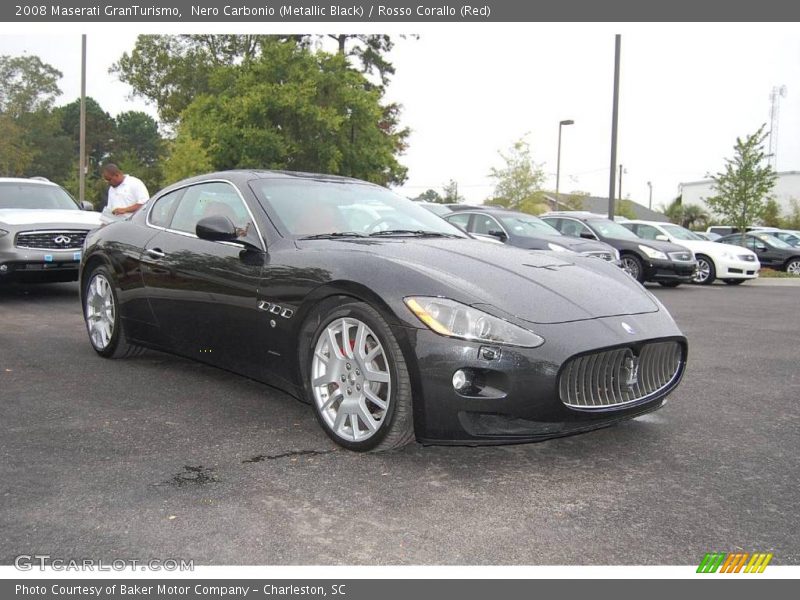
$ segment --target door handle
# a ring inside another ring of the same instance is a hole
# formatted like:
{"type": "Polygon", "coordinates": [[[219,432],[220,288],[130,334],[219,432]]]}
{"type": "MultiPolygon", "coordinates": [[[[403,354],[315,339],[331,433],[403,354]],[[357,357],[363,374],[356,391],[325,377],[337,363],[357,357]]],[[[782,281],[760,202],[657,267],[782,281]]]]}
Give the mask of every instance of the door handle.
{"type": "Polygon", "coordinates": [[[146,249],[145,252],[150,258],[157,259],[162,259],[166,256],[165,253],[158,248],[153,248],[151,249],[146,249]]]}

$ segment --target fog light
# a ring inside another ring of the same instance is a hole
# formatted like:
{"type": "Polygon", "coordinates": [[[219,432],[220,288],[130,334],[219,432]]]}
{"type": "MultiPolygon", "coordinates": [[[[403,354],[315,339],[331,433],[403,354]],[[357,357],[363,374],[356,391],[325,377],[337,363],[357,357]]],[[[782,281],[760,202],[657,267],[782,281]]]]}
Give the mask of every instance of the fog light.
{"type": "Polygon", "coordinates": [[[0,266],[0,273],[6,273],[8,270],[8,265],[4,264],[3,264],[1,265],[0,266]]]}
{"type": "Polygon", "coordinates": [[[458,369],[454,374],[452,379],[452,383],[455,390],[461,391],[471,386],[470,376],[468,372],[462,369],[458,369]]]}

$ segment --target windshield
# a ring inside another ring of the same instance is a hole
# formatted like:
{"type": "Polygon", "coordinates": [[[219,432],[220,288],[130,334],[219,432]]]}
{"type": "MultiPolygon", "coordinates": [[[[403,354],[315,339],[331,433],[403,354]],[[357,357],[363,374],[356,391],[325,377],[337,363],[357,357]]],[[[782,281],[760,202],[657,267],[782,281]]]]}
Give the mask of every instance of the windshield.
{"type": "Polygon", "coordinates": [[[44,209],[81,210],[65,190],[57,186],[23,182],[2,182],[0,186],[0,209],[44,209]]]}
{"type": "Polygon", "coordinates": [[[704,238],[685,228],[677,225],[662,225],[663,229],[669,233],[674,238],[682,240],[694,240],[705,241],[704,238]]]}
{"type": "Polygon", "coordinates": [[[441,204],[429,203],[420,205],[424,208],[437,215],[442,216],[447,215],[454,211],[449,208],[441,204]]]}
{"type": "Polygon", "coordinates": [[[503,216],[499,217],[504,226],[515,234],[520,236],[535,237],[538,235],[563,235],[558,230],[537,217],[526,215],[512,215],[508,216],[503,216]]]}
{"type": "Polygon", "coordinates": [[[763,242],[776,248],[786,249],[787,248],[791,248],[791,245],[779,239],[773,235],[765,234],[759,234],[755,236],[755,237],[763,242]]]}
{"type": "Polygon", "coordinates": [[[641,239],[632,232],[622,225],[616,222],[605,219],[594,219],[589,222],[593,228],[599,232],[604,237],[618,239],[624,239],[637,240],[641,239]]]}
{"type": "Polygon", "coordinates": [[[467,237],[461,230],[412,201],[397,195],[384,188],[364,183],[298,179],[265,178],[251,181],[251,186],[263,207],[272,216],[279,220],[278,227],[291,235],[303,237],[336,234],[343,236],[434,234],[463,238],[467,237]]]}

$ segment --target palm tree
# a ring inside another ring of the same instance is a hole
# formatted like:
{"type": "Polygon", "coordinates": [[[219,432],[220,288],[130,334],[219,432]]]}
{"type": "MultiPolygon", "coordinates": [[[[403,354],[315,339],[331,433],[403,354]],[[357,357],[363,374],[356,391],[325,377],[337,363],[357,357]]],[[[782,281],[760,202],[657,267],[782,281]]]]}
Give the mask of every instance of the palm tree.
{"type": "Polygon", "coordinates": [[[697,205],[687,205],[682,207],[681,225],[689,229],[704,229],[707,225],[710,216],[705,212],[701,206],[697,205]]]}

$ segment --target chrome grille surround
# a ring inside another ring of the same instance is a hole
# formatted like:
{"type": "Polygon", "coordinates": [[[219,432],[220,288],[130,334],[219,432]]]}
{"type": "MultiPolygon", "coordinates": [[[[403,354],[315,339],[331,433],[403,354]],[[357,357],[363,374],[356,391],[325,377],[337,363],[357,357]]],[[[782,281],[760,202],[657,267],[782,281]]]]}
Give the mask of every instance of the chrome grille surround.
{"type": "Polygon", "coordinates": [[[571,408],[584,409],[604,409],[621,407],[637,403],[655,397],[673,386],[680,378],[685,363],[684,346],[677,340],[648,342],[636,347],[621,347],[577,356],[567,360],[561,370],[558,383],[559,395],[563,404],[571,408]]]}
{"type": "Polygon", "coordinates": [[[37,250],[68,250],[73,251],[82,249],[84,240],[89,232],[85,230],[43,230],[39,231],[29,231],[19,232],[16,236],[15,247],[22,248],[37,250]]]}

